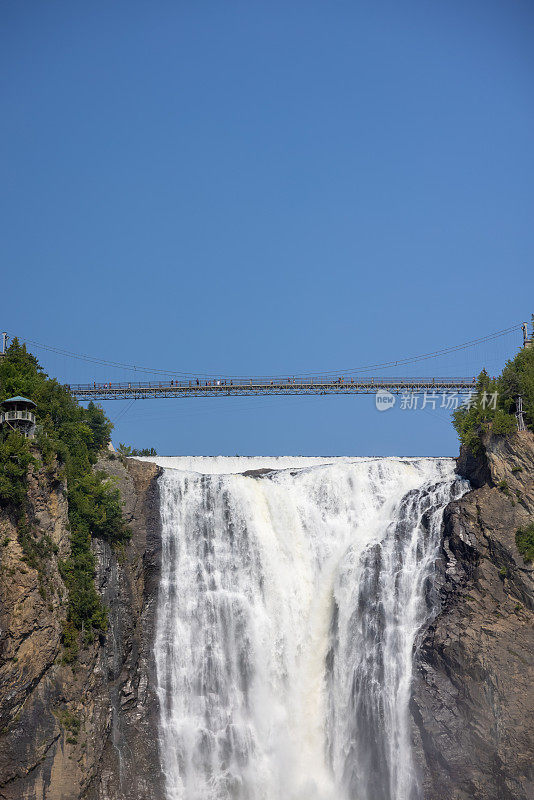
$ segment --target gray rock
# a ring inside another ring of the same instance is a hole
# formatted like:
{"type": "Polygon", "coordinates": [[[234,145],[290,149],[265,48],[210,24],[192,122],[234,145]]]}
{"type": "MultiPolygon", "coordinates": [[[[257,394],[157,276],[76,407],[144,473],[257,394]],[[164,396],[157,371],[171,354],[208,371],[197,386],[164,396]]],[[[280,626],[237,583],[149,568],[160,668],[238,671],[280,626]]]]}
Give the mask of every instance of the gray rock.
{"type": "Polygon", "coordinates": [[[418,655],[418,667],[411,706],[414,745],[425,800],[530,800],[534,795],[532,760],[534,751],[533,590],[532,566],[524,563],[514,541],[517,528],[531,521],[534,515],[534,437],[528,433],[506,437],[494,437],[485,441],[485,453],[478,460],[463,452],[457,466],[476,488],[445,510],[443,543],[438,579],[442,609],[428,631],[418,655]]]}
{"type": "Polygon", "coordinates": [[[160,555],[159,506],[157,479],[160,470],[155,465],[131,460],[127,462],[106,454],[97,465],[118,482],[132,536],[128,545],[116,552],[100,539],[93,542],[97,565],[97,584],[109,611],[109,627],[105,636],[80,653],[74,668],[61,662],[61,627],[66,615],[66,590],[58,570],[58,559],[70,554],[65,484],[43,469],[29,477],[28,516],[40,536],[49,535],[57,550],[47,560],[41,575],[24,562],[14,520],[0,513],[0,611],[0,799],[5,800],[125,800],[164,800],[163,783],[159,764],[157,724],[158,715],[152,647],[160,555]]]}

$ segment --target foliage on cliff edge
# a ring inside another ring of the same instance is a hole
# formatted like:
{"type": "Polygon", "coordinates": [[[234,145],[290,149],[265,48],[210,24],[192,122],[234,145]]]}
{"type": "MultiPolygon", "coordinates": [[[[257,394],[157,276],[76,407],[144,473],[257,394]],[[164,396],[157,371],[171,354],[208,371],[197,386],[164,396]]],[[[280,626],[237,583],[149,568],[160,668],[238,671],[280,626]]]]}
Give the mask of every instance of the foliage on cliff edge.
{"type": "Polygon", "coordinates": [[[509,434],[517,429],[515,414],[517,397],[522,396],[525,423],[529,430],[534,431],[534,348],[523,348],[514,359],[508,361],[501,375],[491,379],[485,371],[480,374],[476,386],[476,393],[467,406],[460,407],[453,415],[453,423],[462,444],[467,446],[475,455],[482,450],[481,438],[484,432],[490,430],[495,434],[509,434]]]}
{"type": "Polygon", "coordinates": [[[106,611],[95,588],[95,561],[91,546],[91,537],[101,537],[113,543],[124,541],[130,535],[122,517],[122,506],[119,493],[102,472],[93,469],[98,453],[108,442],[112,426],[100,408],[91,402],[86,410],[75,401],[66,388],[47,376],[34,356],[15,339],[0,362],[0,401],[14,395],[24,395],[35,402],[38,426],[36,439],[30,442],[16,432],[1,431],[0,440],[0,506],[12,511],[19,521],[19,529],[27,531],[21,541],[24,550],[31,546],[31,535],[25,522],[25,505],[28,469],[31,464],[37,465],[40,460],[53,476],[58,473],[67,479],[69,518],[71,533],[71,555],[59,565],[69,593],[69,604],[64,640],[69,654],[74,655],[77,645],[77,631],[83,630],[87,639],[91,638],[93,629],[104,630],[106,626],[106,611]]]}

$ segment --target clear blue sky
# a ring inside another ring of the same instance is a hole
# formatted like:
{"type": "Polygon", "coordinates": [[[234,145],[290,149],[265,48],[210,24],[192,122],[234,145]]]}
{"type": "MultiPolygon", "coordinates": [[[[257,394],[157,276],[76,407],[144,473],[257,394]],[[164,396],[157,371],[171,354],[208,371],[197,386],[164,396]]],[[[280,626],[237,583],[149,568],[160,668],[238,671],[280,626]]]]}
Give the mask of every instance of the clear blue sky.
{"type": "MultiPolygon", "coordinates": [[[[533,307],[534,222],[534,7],[530,0],[291,2],[39,2],[1,2],[0,65],[2,80],[0,251],[2,264],[0,328],[36,341],[118,361],[181,371],[239,374],[289,374],[355,367],[412,355],[464,341],[529,318],[533,307]]],[[[320,454],[397,455],[455,454],[458,446],[446,412],[378,412],[368,398],[246,399],[138,402],[126,412],[124,400],[104,406],[117,423],[114,440],[155,447],[163,454],[320,454]]],[[[420,374],[473,374],[485,365],[494,373],[519,346],[518,335],[493,345],[403,370],[420,374]]],[[[66,381],[123,380],[129,375],[36,351],[49,371],[66,381]]]]}

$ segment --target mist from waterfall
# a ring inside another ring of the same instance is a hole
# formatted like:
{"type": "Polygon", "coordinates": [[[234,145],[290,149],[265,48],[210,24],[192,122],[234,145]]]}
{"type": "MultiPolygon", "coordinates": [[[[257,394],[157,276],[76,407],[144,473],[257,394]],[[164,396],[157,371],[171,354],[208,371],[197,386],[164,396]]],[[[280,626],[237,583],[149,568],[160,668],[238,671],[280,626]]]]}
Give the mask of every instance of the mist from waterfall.
{"type": "Polygon", "coordinates": [[[162,569],[158,603],[155,651],[160,712],[160,748],[168,800],[413,800],[419,796],[410,745],[409,704],[414,654],[420,632],[435,609],[431,580],[439,544],[442,511],[449,500],[465,491],[464,483],[455,479],[452,459],[178,459],[161,459],[162,569]],[[246,470],[273,469],[267,474],[242,475],[246,470]]]}

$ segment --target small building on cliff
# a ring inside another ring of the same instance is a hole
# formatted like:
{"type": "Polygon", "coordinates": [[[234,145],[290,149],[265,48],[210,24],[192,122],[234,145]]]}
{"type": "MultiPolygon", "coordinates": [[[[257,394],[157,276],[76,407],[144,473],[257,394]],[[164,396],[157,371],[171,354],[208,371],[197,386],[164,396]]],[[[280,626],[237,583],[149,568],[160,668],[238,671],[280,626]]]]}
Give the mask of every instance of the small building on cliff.
{"type": "Polygon", "coordinates": [[[36,405],[33,401],[21,396],[16,396],[5,400],[1,403],[0,418],[0,424],[4,430],[7,428],[18,431],[27,438],[33,438],[35,434],[36,420],[35,409],[36,405]]]}

